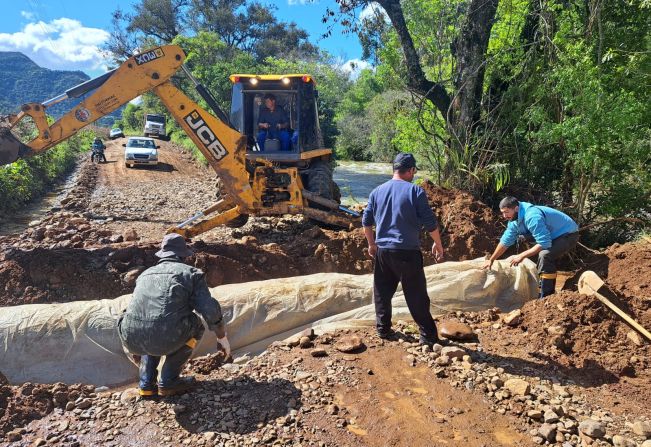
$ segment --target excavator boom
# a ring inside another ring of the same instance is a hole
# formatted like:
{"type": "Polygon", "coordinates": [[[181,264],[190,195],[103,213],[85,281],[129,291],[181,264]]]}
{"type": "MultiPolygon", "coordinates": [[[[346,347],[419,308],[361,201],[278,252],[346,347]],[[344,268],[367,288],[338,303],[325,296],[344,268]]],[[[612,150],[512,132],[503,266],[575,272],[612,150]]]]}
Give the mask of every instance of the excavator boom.
{"type": "Polygon", "coordinates": [[[190,237],[237,218],[244,214],[271,215],[304,213],[310,217],[333,225],[350,227],[350,218],[338,213],[338,203],[328,200],[317,202],[334,212],[313,209],[308,206],[307,197],[312,193],[305,191],[296,167],[280,168],[267,161],[248,162],[246,158],[246,137],[229,125],[227,117],[218,107],[210,94],[192,76],[183,65],[186,56],[179,46],[167,45],[146,51],[128,59],[116,69],[71,89],[59,96],[43,103],[29,103],[22,106],[19,113],[0,118],[0,164],[7,164],[22,158],[41,153],[70,137],[86,126],[146,92],[153,91],[192,140],[221,179],[224,190],[224,199],[170,230],[190,237]],[[193,82],[199,93],[218,116],[209,113],[175,86],[169,79],[182,68],[193,82]],[[63,100],[84,95],[89,95],[71,111],[52,124],[48,124],[46,114],[47,107],[63,100]],[[19,122],[30,116],[38,130],[37,137],[23,144],[11,131],[19,122]],[[209,213],[217,213],[214,217],[206,218],[209,213]]]}
{"type": "Polygon", "coordinates": [[[5,164],[15,161],[16,159],[41,153],[73,135],[81,129],[144,93],[169,80],[180,68],[185,58],[183,51],[178,46],[168,45],[153,49],[141,54],[133,56],[116,69],[106,74],[71,89],[64,94],[43,103],[25,103],[18,114],[10,115],[2,120],[0,133],[2,137],[0,144],[0,163],[5,164]],[[92,90],[95,90],[71,111],[49,126],[45,115],[47,107],[68,98],[73,98],[84,94],[92,90]],[[16,139],[10,132],[19,122],[27,117],[31,117],[38,130],[38,135],[32,140],[16,147],[16,139]]]}

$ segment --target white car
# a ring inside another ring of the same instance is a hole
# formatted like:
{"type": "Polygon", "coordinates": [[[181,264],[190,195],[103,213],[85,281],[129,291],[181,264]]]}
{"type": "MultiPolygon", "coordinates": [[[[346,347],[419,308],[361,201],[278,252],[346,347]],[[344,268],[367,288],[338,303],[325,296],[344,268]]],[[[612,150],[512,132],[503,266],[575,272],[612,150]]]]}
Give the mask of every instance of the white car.
{"type": "Polygon", "coordinates": [[[112,141],[112,139],[124,137],[124,133],[123,133],[122,129],[118,128],[114,128],[110,130],[109,135],[109,137],[112,141]]]}
{"type": "Polygon", "coordinates": [[[161,146],[157,146],[152,138],[146,137],[129,137],[127,143],[122,145],[125,147],[125,165],[129,168],[139,165],[158,165],[158,148],[161,146]]]}

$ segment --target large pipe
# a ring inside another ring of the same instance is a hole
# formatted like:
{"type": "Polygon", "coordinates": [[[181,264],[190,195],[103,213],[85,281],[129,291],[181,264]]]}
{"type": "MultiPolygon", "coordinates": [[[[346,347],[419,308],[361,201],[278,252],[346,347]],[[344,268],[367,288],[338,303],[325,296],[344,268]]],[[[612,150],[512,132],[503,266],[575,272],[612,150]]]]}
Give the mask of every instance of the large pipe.
{"type": "MultiPolygon", "coordinates": [[[[110,385],[136,380],[137,370],[124,354],[116,329],[116,322],[132,297],[126,295],[112,300],[82,301],[58,304],[37,304],[0,308],[0,369],[12,384],[28,381],[50,383],[61,381],[68,383],[82,382],[100,385],[110,385]]],[[[223,285],[211,289],[212,295],[220,302],[228,329],[229,339],[234,350],[256,352],[263,349],[274,340],[285,338],[309,326],[322,330],[373,322],[375,315],[372,296],[372,275],[324,273],[307,276],[223,285]]],[[[432,315],[439,315],[453,311],[478,311],[498,307],[506,312],[519,307],[537,295],[537,277],[534,263],[528,259],[513,269],[506,261],[498,261],[492,271],[482,269],[483,259],[461,262],[446,262],[425,268],[432,315]]],[[[410,318],[402,291],[398,290],[392,304],[395,318],[410,318]]],[[[207,330],[195,353],[204,354],[216,348],[215,334],[207,330]]]]}

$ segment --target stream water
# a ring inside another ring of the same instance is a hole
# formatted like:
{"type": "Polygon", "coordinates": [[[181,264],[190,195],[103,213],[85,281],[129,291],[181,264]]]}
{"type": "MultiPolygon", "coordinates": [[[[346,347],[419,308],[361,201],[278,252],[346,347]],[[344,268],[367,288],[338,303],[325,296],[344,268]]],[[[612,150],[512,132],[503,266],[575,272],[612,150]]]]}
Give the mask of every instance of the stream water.
{"type": "Polygon", "coordinates": [[[339,185],[341,192],[341,201],[343,205],[348,206],[355,204],[366,202],[371,191],[377,186],[389,180],[392,175],[392,165],[388,163],[358,162],[356,161],[338,161],[337,166],[334,172],[334,181],[339,185]]]}

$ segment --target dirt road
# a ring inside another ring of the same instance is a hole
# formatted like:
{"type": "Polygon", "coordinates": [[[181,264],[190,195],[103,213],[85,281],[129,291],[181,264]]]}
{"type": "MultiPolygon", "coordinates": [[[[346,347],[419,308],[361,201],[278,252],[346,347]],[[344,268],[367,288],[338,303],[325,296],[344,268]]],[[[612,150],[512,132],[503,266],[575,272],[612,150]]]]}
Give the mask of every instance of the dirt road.
{"type": "Polygon", "coordinates": [[[131,402],[132,390],[91,394],[85,399],[93,405],[84,411],[56,411],[44,419],[27,425],[23,438],[25,443],[48,438],[81,445],[135,445],[145,447],[163,445],[194,445],[217,446],[279,445],[337,447],[367,446],[372,447],[395,446],[426,447],[432,446],[497,447],[533,446],[518,420],[493,413],[487,401],[437,378],[432,369],[423,364],[414,367],[405,361],[405,349],[413,344],[385,343],[371,336],[367,331],[356,332],[366,345],[351,354],[338,352],[333,344],[348,334],[318,336],[313,342],[325,355],[314,358],[309,349],[291,348],[277,343],[268,353],[245,364],[233,364],[207,371],[199,368],[202,358],[191,361],[188,370],[202,370],[199,389],[186,396],[153,401],[131,402]]]}
{"type": "Polygon", "coordinates": [[[194,212],[202,210],[215,202],[215,182],[216,174],[211,169],[202,167],[192,161],[190,155],[173,144],[165,141],[155,140],[159,146],[159,164],[155,166],[140,166],[133,168],[127,168],[124,162],[124,149],[122,145],[127,139],[122,138],[107,142],[106,155],[108,163],[99,165],[97,183],[88,208],[94,218],[108,220],[106,227],[118,233],[124,231],[125,226],[134,229],[141,239],[160,239],[165,233],[166,229],[190,217],[194,212]]]}

